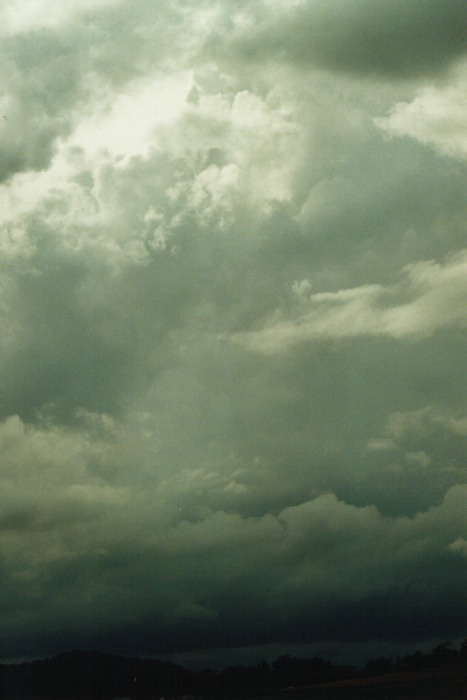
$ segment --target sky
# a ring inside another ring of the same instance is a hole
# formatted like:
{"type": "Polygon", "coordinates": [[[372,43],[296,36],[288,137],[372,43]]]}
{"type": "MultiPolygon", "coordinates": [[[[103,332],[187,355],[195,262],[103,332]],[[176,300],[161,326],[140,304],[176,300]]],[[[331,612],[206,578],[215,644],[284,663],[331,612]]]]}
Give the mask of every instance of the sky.
{"type": "Polygon", "coordinates": [[[172,659],[187,665],[261,661],[281,653],[349,660],[467,637],[467,526],[465,348],[466,308],[467,10],[464,0],[169,0],[1,0],[0,23],[0,659],[41,658],[75,648],[172,659]]]}

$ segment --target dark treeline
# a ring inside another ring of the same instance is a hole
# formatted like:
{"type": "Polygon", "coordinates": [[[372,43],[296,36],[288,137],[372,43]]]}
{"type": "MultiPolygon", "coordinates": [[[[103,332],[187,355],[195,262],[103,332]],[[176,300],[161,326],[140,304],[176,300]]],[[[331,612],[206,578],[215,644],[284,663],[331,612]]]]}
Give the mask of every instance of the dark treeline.
{"type": "Polygon", "coordinates": [[[264,661],[253,667],[232,666],[220,671],[206,670],[192,671],[172,663],[155,660],[123,657],[99,652],[71,651],[50,659],[16,664],[0,665],[0,696],[3,700],[50,699],[55,698],[107,700],[111,698],[157,698],[186,700],[224,698],[231,696],[256,697],[270,695],[281,689],[324,683],[352,678],[406,672],[421,672],[443,667],[467,665],[467,638],[458,651],[448,642],[444,642],[427,654],[417,651],[394,660],[389,658],[371,658],[361,670],[351,666],[338,666],[319,658],[303,659],[282,655],[270,664],[264,661]]]}

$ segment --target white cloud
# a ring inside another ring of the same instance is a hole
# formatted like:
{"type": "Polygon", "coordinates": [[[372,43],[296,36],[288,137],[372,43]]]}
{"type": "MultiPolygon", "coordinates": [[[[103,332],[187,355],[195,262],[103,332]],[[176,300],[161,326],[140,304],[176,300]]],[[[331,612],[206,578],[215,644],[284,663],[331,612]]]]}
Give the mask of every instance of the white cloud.
{"type": "Polygon", "coordinates": [[[371,452],[392,452],[398,449],[396,443],[391,439],[383,437],[381,438],[374,438],[369,441],[367,446],[367,450],[371,452]]]}
{"type": "Polygon", "coordinates": [[[147,156],[151,148],[159,144],[155,131],[158,126],[174,123],[181,115],[186,105],[186,98],[192,84],[192,76],[190,70],[163,75],[149,76],[131,83],[125,90],[117,95],[110,93],[93,105],[94,111],[86,118],[81,120],[76,130],[68,139],[68,145],[83,148],[88,156],[95,156],[105,151],[114,158],[123,159],[122,166],[128,158],[137,155],[147,156]]]}
{"type": "Polygon", "coordinates": [[[56,28],[75,18],[80,12],[116,4],[114,0],[75,0],[71,1],[53,0],[3,0],[0,10],[0,34],[20,34],[39,30],[43,28],[56,28]]]}
{"type": "Polygon", "coordinates": [[[388,117],[374,119],[375,124],[392,136],[408,136],[424,144],[431,146],[443,154],[463,159],[467,157],[467,64],[465,64],[455,73],[455,79],[452,83],[442,87],[431,86],[421,89],[412,101],[396,103],[388,117]]]}
{"type": "Polygon", "coordinates": [[[387,421],[386,434],[388,438],[400,439],[411,434],[422,436],[432,433],[437,430],[449,432],[452,436],[467,437],[467,417],[456,415],[448,411],[438,409],[432,406],[428,406],[418,410],[391,413],[387,421]]]}
{"type": "Polygon", "coordinates": [[[462,537],[459,537],[449,545],[449,550],[454,553],[467,557],[467,540],[462,537]]]}
{"type": "Polygon", "coordinates": [[[264,326],[261,330],[235,334],[232,339],[252,350],[268,354],[286,350],[300,343],[324,340],[336,340],[365,335],[375,335],[404,338],[428,336],[445,327],[464,327],[467,321],[465,302],[467,291],[467,251],[463,251],[441,264],[429,260],[405,267],[401,284],[390,287],[379,285],[364,285],[360,287],[332,292],[322,292],[311,295],[308,312],[295,318],[282,318],[264,326]],[[409,297],[409,301],[398,301],[398,297],[409,297]]]}
{"type": "MultiPolygon", "coordinates": [[[[285,97],[278,88],[274,88],[264,97],[249,90],[228,90],[228,77],[218,75],[216,79],[223,80],[225,92],[215,92],[206,88],[198,90],[196,103],[191,106],[191,120],[204,121],[213,133],[204,135],[212,142],[214,134],[218,134],[216,145],[223,150],[228,161],[238,167],[239,177],[238,182],[242,197],[246,200],[252,200],[263,209],[264,203],[273,200],[288,200],[291,196],[291,181],[298,152],[301,128],[291,103],[286,107],[285,97]]],[[[203,132],[200,128],[196,135],[199,140],[203,132]]],[[[186,143],[181,129],[182,143],[186,143]]],[[[187,133],[192,136],[192,130],[187,133]]]]}

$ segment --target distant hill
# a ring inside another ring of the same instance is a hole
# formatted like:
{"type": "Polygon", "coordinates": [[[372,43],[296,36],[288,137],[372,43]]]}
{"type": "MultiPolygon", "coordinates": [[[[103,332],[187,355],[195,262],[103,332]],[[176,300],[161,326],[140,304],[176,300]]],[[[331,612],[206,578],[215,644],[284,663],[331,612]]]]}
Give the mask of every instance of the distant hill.
{"type": "Polygon", "coordinates": [[[369,659],[365,666],[359,670],[350,666],[337,666],[320,658],[300,659],[282,655],[270,664],[264,661],[253,667],[232,666],[218,672],[209,669],[195,672],[172,663],[153,659],[130,658],[100,652],[74,650],[49,659],[22,663],[0,665],[0,700],[114,700],[118,698],[180,700],[204,700],[260,698],[264,700],[306,700],[315,698],[385,700],[396,698],[403,700],[465,700],[467,696],[467,639],[459,650],[453,649],[448,641],[440,644],[428,655],[418,651],[396,659],[380,658],[369,659]]]}
{"type": "Polygon", "coordinates": [[[142,697],[158,695],[178,696],[187,692],[192,685],[193,672],[169,662],[122,657],[104,653],[88,651],[71,651],[50,659],[19,664],[0,666],[0,696],[2,700],[36,698],[104,699],[118,697],[142,697]]]}

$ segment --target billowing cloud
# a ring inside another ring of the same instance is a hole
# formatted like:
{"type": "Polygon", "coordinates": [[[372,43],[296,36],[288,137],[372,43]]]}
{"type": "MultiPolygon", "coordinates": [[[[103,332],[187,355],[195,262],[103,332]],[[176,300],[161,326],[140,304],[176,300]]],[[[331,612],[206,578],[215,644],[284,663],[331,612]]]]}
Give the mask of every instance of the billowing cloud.
{"type": "Polygon", "coordinates": [[[433,86],[422,88],[413,101],[397,103],[393,108],[389,116],[375,120],[376,124],[393,136],[409,136],[420,142],[433,147],[442,153],[462,160],[467,157],[466,99],[467,95],[466,78],[467,72],[466,65],[462,64],[455,73],[453,78],[448,84],[441,87],[433,86]]]}
{"type": "MultiPolygon", "coordinates": [[[[225,625],[238,643],[240,631],[236,624],[239,609],[255,609],[256,623],[244,635],[244,644],[266,643],[268,619],[277,633],[286,634],[291,642],[303,641],[303,630],[287,626],[286,619],[297,620],[303,614],[313,630],[308,640],[334,639],[338,632],[335,609],[343,614],[342,638],[350,639],[352,621],[360,606],[380,598],[372,625],[383,637],[396,631],[384,629],[393,601],[400,605],[401,625],[411,619],[410,599],[425,592],[429,569],[429,595],[425,603],[427,616],[435,598],[446,594],[444,565],[460,571],[462,561],[448,556],[461,550],[462,534],[465,530],[465,485],[452,487],[438,506],[411,518],[382,516],[374,506],[353,506],[328,494],[257,517],[246,517],[234,512],[204,510],[194,517],[167,516],[176,493],[163,484],[143,490],[109,484],[111,443],[126,441],[107,418],[93,416],[79,432],[55,433],[25,426],[17,417],[9,419],[1,426],[2,480],[2,510],[1,535],[3,558],[8,574],[4,580],[3,623],[14,647],[32,634],[41,636],[46,644],[66,626],[70,638],[105,643],[114,622],[115,604],[127,611],[117,624],[131,623],[145,635],[154,636],[155,649],[162,650],[162,635],[166,635],[168,648],[176,648],[180,625],[191,625],[193,640],[218,639],[225,625]],[[18,470],[22,485],[20,494],[8,487],[18,470]],[[28,618],[13,603],[19,599],[27,604],[28,618]],[[91,440],[91,424],[101,431],[100,440],[91,440]],[[98,633],[91,633],[90,620],[81,613],[86,608],[98,633]],[[165,517],[159,508],[165,500],[165,517]]],[[[126,650],[137,650],[138,638],[131,636],[126,650]]],[[[426,619],[420,623],[425,634],[434,632],[426,619]]],[[[187,638],[180,644],[189,648],[193,644],[187,638]]],[[[461,589],[454,586],[453,594],[459,597],[461,589]]]]}
{"type": "Polygon", "coordinates": [[[169,3],[81,0],[52,9],[41,0],[27,4],[10,0],[1,8],[0,215],[0,624],[3,659],[88,647],[147,655],[210,655],[230,661],[229,649],[265,656],[279,650],[332,648],[341,661],[352,644],[373,652],[465,635],[465,394],[466,196],[461,170],[464,153],[460,2],[321,2],[169,3]]]}

